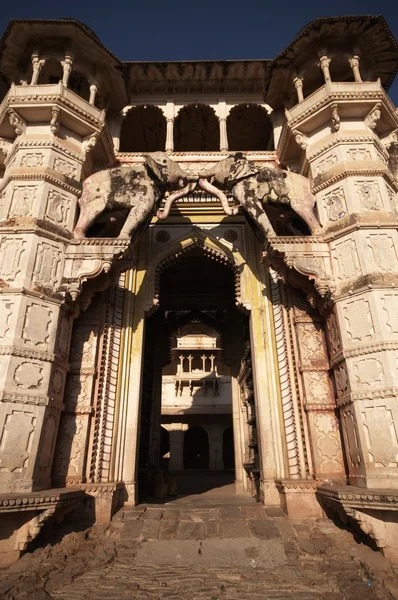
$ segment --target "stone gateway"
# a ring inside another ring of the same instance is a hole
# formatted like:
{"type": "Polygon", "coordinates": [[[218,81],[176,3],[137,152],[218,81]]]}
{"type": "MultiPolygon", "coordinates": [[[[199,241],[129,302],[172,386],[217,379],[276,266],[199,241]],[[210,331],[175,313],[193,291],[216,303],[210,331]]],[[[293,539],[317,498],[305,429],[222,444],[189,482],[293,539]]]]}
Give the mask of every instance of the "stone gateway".
{"type": "Polygon", "coordinates": [[[295,519],[335,514],[362,529],[392,562],[398,559],[398,114],[387,93],[398,68],[398,46],[381,15],[314,19],[273,61],[120,62],[87,26],[75,20],[13,20],[1,39],[0,80],[0,560],[4,565],[18,558],[47,522],[59,522],[70,510],[105,524],[121,506],[195,493],[223,484],[295,519]]]}

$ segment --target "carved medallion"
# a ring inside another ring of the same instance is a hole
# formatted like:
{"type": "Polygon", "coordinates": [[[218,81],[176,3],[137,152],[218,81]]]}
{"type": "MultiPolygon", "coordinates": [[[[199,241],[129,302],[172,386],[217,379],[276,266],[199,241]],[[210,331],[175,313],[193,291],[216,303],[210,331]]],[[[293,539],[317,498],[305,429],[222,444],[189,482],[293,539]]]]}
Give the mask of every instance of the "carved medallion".
{"type": "Polygon", "coordinates": [[[43,379],[43,368],[41,364],[36,362],[30,362],[26,361],[18,365],[14,373],[14,380],[18,386],[28,389],[36,389],[40,387],[43,379]]]}

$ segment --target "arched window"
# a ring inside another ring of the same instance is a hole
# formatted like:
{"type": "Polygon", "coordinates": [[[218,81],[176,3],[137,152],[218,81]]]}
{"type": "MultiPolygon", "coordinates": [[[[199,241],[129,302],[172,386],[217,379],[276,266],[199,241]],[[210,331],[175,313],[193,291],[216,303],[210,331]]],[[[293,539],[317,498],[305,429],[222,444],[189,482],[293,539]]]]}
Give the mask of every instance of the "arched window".
{"type": "Polygon", "coordinates": [[[133,107],[127,114],[122,124],[120,142],[120,152],[153,152],[165,149],[166,135],[166,120],[162,111],[159,107],[151,105],[133,107]]]}
{"type": "Polygon", "coordinates": [[[63,77],[63,69],[60,61],[55,58],[48,58],[45,62],[41,69],[38,80],[38,84],[57,84],[63,77]]]}
{"type": "Polygon", "coordinates": [[[184,469],[209,469],[209,449],[208,434],[206,430],[199,426],[192,426],[184,433],[184,447],[183,451],[184,461],[184,469]]]}
{"type": "Polygon", "coordinates": [[[214,111],[210,106],[202,104],[194,104],[183,107],[179,112],[174,123],[174,149],[177,152],[194,151],[219,151],[220,144],[219,121],[214,111]]]}
{"type": "Polygon", "coordinates": [[[227,130],[229,150],[244,151],[261,151],[274,149],[272,124],[269,116],[264,108],[255,104],[241,104],[232,108],[227,119],[227,130]]]}

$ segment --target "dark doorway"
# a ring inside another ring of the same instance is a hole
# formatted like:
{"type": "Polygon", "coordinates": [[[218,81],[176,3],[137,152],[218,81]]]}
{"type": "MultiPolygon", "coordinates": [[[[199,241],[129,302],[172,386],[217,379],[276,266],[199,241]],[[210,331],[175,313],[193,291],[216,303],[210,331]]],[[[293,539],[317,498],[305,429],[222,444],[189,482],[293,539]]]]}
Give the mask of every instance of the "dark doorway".
{"type": "Polygon", "coordinates": [[[208,435],[206,430],[199,426],[193,426],[186,431],[184,437],[184,449],[183,453],[184,459],[184,469],[209,469],[209,448],[208,435]]]}
{"type": "Polygon", "coordinates": [[[233,430],[232,426],[225,428],[223,435],[223,461],[224,469],[228,470],[236,468],[235,467],[234,447],[233,430]]]}

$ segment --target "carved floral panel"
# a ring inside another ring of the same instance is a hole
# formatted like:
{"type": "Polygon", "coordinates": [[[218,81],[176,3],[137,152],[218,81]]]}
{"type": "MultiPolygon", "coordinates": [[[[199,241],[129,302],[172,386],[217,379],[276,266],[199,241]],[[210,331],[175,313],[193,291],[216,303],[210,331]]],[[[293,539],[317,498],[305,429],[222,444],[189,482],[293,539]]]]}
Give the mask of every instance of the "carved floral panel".
{"type": "Polygon", "coordinates": [[[39,152],[28,152],[23,155],[21,159],[20,166],[23,167],[28,167],[30,168],[39,167],[43,166],[44,162],[44,157],[43,153],[39,152]]]}
{"type": "Polygon", "coordinates": [[[36,361],[29,361],[27,360],[22,362],[15,368],[14,375],[14,381],[17,387],[21,387],[27,389],[36,389],[40,388],[43,380],[43,363],[36,361]]]}

